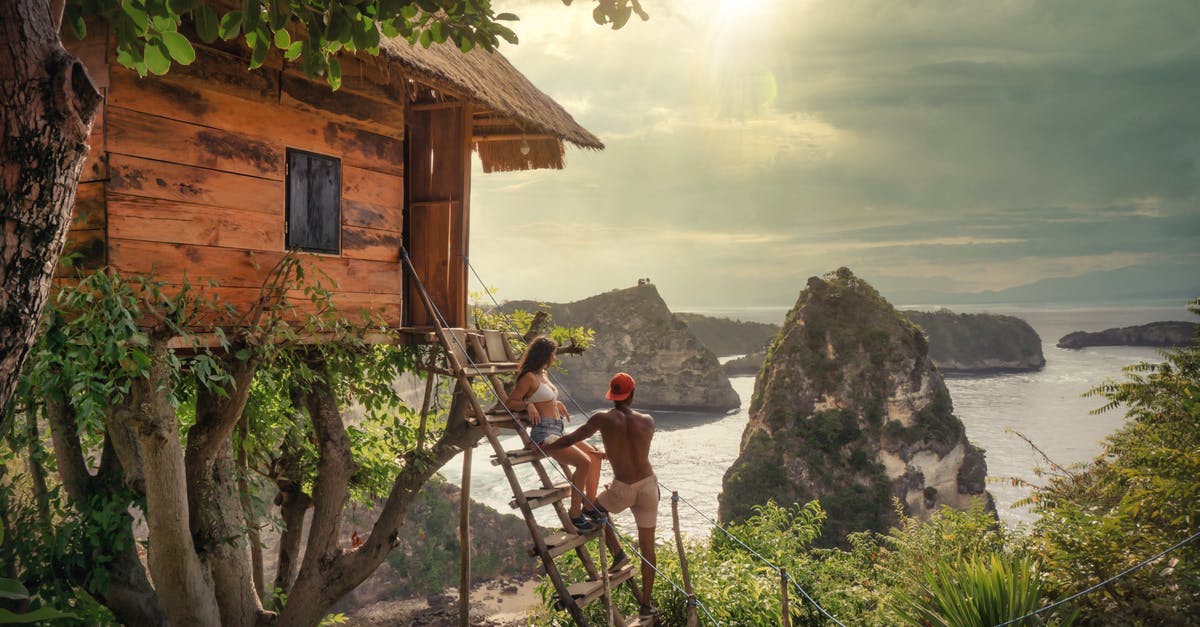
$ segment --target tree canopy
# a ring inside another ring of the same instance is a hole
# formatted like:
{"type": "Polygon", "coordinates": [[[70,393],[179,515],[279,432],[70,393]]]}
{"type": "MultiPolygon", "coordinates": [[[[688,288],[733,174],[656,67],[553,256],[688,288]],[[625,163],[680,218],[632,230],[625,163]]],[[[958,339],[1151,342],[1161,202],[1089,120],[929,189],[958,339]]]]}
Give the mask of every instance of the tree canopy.
{"type": "MultiPolygon", "coordinates": [[[[189,65],[196,57],[191,38],[207,43],[241,38],[252,52],[250,69],[263,65],[272,47],[280,49],[288,61],[299,61],[307,74],[324,76],[335,90],[341,83],[341,69],[335,55],[342,51],[378,54],[381,37],[403,37],[412,44],[426,47],[450,41],[466,52],[478,46],[493,52],[503,41],[517,45],[518,37],[506,24],[520,19],[515,13],[494,11],[491,0],[243,0],[239,3],[201,0],[67,0],[64,19],[80,38],[86,34],[88,16],[104,17],[115,35],[118,61],[142,75],[167,73],[174,63],[189,65]]],[[[592,18],[599,24],[619,29],[635,14],[648,19],[638,0],[596,0],[592,18]]]]}

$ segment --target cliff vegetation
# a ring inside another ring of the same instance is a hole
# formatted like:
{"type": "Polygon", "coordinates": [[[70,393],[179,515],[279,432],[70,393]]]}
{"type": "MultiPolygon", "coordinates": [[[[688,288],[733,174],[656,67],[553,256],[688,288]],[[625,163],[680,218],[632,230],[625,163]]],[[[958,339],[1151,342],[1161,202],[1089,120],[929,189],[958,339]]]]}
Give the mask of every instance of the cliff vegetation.
{"type": "Polygon", "coordinates": [[[550,304],[527,301],[511,301],[504,304],[502,310],[548,311],[556,324],[572,327],[585,327],[594,331],[593,345],[580,356],[564,358],[561,362],[566,371],[556,376],[573,398],[586,406],[598,406],[610,404],[604,398],[612,375],[620,371],[629,372],[637,382],[636,406],[649,409],[684,409],[724,412],[740,407],[740,400],[720,366],[714,353],[701,343],[682,320],[674,316],[653,285],[645,283],[634,287],[614,290],[571,303],[550,304]]]}
{"type": "Polygon", "coordinates": [[[1136,346],[1159,347],[1181,347],[1194,343],[1198,324],[1180,321],[1167,321],[1120,328],[1113,328],[1098,332],[1089,332],[1077,331],[1062,337],[1056,345],[1061,348],[1077,349],[1095,346],[1136,346]]]}
{"type": "Polygon", "coordinates": [[[942,310],[933,312],[903,311],[904,316],[926,332],[929,342],[931,358],[943,373],[966,373],[1040,370],[1045,364],[1041,338],[1027,322],[1014,316],[991,314],[965,314],[942,310]]]}
{"type": "Polygon", "coordinates": [[[966,510],[974,497],[991,506],[984,485],[986,469],[982,451],[968,442],[962,422],[953,415],[950,394],[930,359],[925,334],[895,310],[875,289],[843,268],[822,278],[811,278],[771,346],[756,385],[738,459],[726,473],[720,503],[721,520],[742,521],[758,506],[773,498],[782,503],[801,503],[818,498],[830,516],[819,543],[827,545],[840,543],[850,531],[884,530],[897,522],[891,499],[898,498],[905,513],[923,516],[943,504],[966,510]]]}

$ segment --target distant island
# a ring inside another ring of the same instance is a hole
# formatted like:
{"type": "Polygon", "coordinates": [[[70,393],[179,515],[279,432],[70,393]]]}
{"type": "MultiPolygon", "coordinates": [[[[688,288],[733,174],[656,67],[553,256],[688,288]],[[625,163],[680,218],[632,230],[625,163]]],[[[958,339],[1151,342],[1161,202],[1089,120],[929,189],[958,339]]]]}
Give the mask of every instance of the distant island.
{"type": "Polygon", "coordinates": [[[674,313],[675,318],[683,321],[697,338],[718,357],[747,354],[764,350],[779,331],[779,325],[714,317],[695,313],[674,313]]]}
{"type": "Polygon", "coordinates": [[[1041,338],[1027,322],[1014,316],[981,313],[977,314],[954,313],[945,309],[933,312],[906,311],[901,314],[923,329],[929,340],[930,356],[941,371],[948,374],[972,374],[990,372],[1015,372],[1039,370],[1045,366],[1041,338]]]}
{"type": "Polygon", "coordinates": [[[1164,321],[1135,326],[1108,329],[1097,332],[1076,331],[1062,337],[1057,344],[1058,348],[1077,349],[1099,346],[1127,346],[1160,347],[1166,348],[1187,346],[1196,341],[1197,324],[1183,321],[1164,321]]]}

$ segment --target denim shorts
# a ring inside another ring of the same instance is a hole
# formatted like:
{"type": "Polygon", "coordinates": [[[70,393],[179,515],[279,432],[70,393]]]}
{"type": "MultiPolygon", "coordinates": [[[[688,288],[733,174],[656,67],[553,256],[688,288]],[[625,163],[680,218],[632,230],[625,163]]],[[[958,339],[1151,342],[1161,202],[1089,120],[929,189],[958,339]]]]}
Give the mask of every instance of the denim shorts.
{"type": "Polygon", "coordinates": [[[556,439],[564,434],[564,422],[560,419],[553,419],[543,418],[540,422],[531,426],[530,431],[530,439],[536,443],[541,444],[549,439],[556,439]]]}

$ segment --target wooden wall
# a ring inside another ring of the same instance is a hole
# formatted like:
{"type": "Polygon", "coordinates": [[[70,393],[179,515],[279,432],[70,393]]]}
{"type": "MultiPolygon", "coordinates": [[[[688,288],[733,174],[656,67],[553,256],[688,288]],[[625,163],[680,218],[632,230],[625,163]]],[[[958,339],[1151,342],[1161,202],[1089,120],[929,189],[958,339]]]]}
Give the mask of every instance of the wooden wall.
{"type": "MultiPolygon", "coordinates": [[[[338,93],[282,64],[277,54],[262,68],[248,72],[248,59],[223,42],[224,50],[197,44],[197,60],[192,66],[174,66],[166,76],[141,78],[106,54],[90,52],[84,62],[109,65],[106,74],[106,104],[91,145],[95,156],[85,167],[77,213],[80,220],[72,234],[73,245],[87,245],[88,237],[107,238],[107,263],[125,274],[152,275],[171,284],[219,282],[214,291],[242,310],[258,297],[264,276],[284,256],[286,149],[294,148],[339,158],[342,164],[341,255],[305,254],[311,265],[337,283],[335,301],[340,310],[353,316],[361,306],[381,311],[390,326],[400,325],[403,278],[399,255],[404,225],[404,103],[402,81],[378,59],[342,59],[345,81],[338,93]],[[103,219],[88,218],[88,204],[101,204],[103,219]]],[[[90,40],[73,45],[76,55],[96,45],[90,40]]]]}

